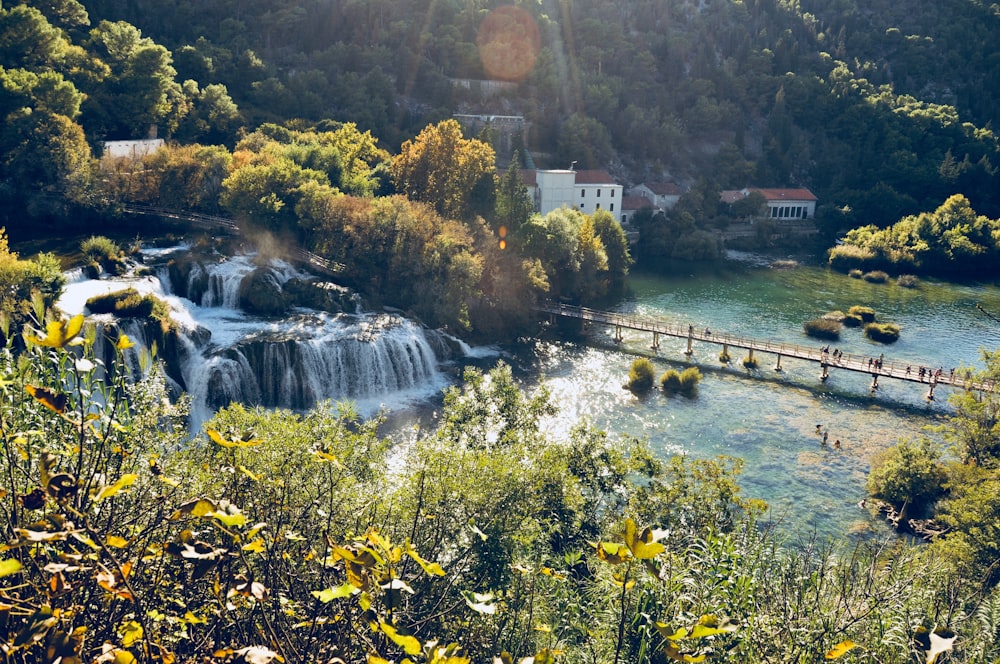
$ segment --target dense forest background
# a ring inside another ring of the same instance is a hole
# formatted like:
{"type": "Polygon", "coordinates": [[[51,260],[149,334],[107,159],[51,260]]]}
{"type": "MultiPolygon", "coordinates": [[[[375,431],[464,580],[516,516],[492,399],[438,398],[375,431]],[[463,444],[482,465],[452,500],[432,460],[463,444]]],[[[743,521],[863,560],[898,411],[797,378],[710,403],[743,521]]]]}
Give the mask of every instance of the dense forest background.
{"type": "MultiPolygon", "coordinates": [[[[1000,110],[1000,56],[994,48],[1000,25],[998,5],[975,0],[909,1],[666,0],[517,2],[518,11],[496,11],[503,3],[480,0],[207,0],[196,2],[172,0],[7,2],[0,34],[0,64],[4,66],[5,115],[18,105],[8,98],[29,86],[21,79],[11,84],[14,67],[55,72],[68,108],[55,113],[79,126],[94,149],[104,139],[144,136],[149,124],[157,124],[160,135],[183,142],[234,145],[242,128],[289,120],[354,122],[392,152],[427,125],[460,112],[525,115],[529,129],[523,140],[539,166],[605,167],[625,185],[662,179],[709,189],[757,186],[808,186],[821,199],[820,223],[838,231],[871,223],[883,228],[907,215],[935,209],[953,194],[963,194],[982,215],[1000,217],[997,140],[992,128],[1000,110]],[[491,95],[455,84],[453,79],[488,79],[505,78],[508,85],[491,95]],[[45,26],[20,11],[31,5],[45,15],[45,26]],[[501,35],[498,43],[482,33],[487,23],[501,35]]],[[[5,154],[24,153],[23,141],[37,126],[18,132],[16,123],[4,132],[5,154]]],[[[4,178],[10,187],[55,176],[51,173],[21,173],[7,159],[4,178]]],[[[43,133],[70,133],[74,127],[48,120],[43,133]]]]}

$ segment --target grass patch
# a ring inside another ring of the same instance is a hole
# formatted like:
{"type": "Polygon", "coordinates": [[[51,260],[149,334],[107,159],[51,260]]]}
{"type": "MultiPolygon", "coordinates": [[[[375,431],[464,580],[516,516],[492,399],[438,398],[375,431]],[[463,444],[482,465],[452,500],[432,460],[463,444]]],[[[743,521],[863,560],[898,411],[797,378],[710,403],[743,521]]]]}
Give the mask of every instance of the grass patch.
{"type": "Polygon", "coordinates": [[[842,327],[841,322],[825,318],[813,319],[815,320],[806,321],[803,325],[805,333],[809,336],[815,338],[829,340],[839,340],[842,327]]]}
{"type": "Polygon", "coordinates": [[[889,275],[883,271],[877,270],[864,273],[862,279],[871,283],[885,283],[889,281],[889,275]]]}
{"type": "Polygon", "coordinates": [[[865,306],[856,305],[851,307],[848,312],[849,314],[857,316],[864,322],[867,323],[874,322],[876,317],[876,312],[873,308],[865,306]]]}
{"type": "Polygon", "coordinates": [[[897,277],[896,284],[905,288],[917,288],[919,285],[919,280],[917,276],[910,274],[904,274],[897,277]]]}
{"type": "Polygon", "coordinates": [[[113,314],[122,318],[153,318],[162,322],[169,320],[169,310],[166,303],[152,295],[148,294],[144,296],[131,287],[123,290],[93,297],[87,300],[86,307],[92,314],[113,314]]]}
{"type": "Polygon", "coordinates": [[[125,255],[121,248],[116,242],[105,236],[91,236],[81,242],[80,249],[86,258],[89,272],[93,271],[95,265],[99,265],[105,271],[113,275],[122,275],[126,270],[125,255]]]}
{"type": "Polygon", "coordinates": [[[864,328],[865,336],[874,341],[882,343],[892,343],[898,340],[900,333],[900,327],[892,323],[867,323],[864,328]]]}
{"type": "Polygon", "coordinates": [[[859,279],[863,279],[863,272],[859,269],[855,268],[848,271],[848,276],[852,278],[859,279]]]}
{"type": "Polygon", "coordinates": [[[655,371],[652,362],[646,358],[637,358],[631,365],[629,373],[629,377],[626,387],[634,393],[643,393],[648,391],[652,388],[654,383],[655,371]]]}
{"type": "Polygon", "coordinates": [[[690,367],[681,372],[674,369],[669,369],[663,373],[660,379],[660,384],[665,394],[670,394],[681,393],[689,396],[693,394],[702,378],[702,375],[697,367],[690,367]]]}

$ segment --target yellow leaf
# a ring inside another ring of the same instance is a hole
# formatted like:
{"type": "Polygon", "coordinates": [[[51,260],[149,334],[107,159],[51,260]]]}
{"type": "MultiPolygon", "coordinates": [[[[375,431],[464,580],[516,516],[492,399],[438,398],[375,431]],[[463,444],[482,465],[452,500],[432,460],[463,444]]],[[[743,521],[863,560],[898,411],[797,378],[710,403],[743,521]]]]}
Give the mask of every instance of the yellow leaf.
{"type": "Polygon", "coordinates": [[[15,559],[8,559],[0,561],[0,578],[2,578],[18,572],[22,569],[21,563],[15,559]]]}
{"type": "Polygon", "coordinates": [[[27,340],[37,345],[53,348],[61,348],[67,345],[73,338],[77,336],[82,328],[84,320],[84,316],[80,314],[67,321],[61,320],[53,321],[47,324],[46,329],[46,336],[42,338],[30,335],[26,336],[27,340]]]}
{"type": "Polygon", "coordinates": [[[130,621],[119,627],[118,631],[122,636],[122,645],[127,649],[143,638],[143,628],[137,621],[130,621]]]}
{"type": "Polygon", "coordinates": [[[409,556],[422,567],[422,568],[426,574],[438,576],[444,576],[445,572],[441,566],[435,562],[429,562],[423,559],[412,547],[408,537],[405,541],[405,553],[409,556]]]}
{"type": "Polygon", "coordinates": [[[838,659],[851,650],[858,646],[853,641],[849,640],[845,640],[835,646],[825,653],[825,659],[830,660],[838,659]]]}
{"type": "Polygon", "coordinates": [[[207,618],[199,617],[191,611],[187,611],[183,617],[184,621],[190,624],[207,624],[208,622],[207,618]]]}
{"type": "Polygon", "coordinates": [[[245,475],[254,481],[260,481],[260,477],[256,475],[248,469],[241,465],[237,465],[237,469],[241,471],[245,475]]]}
{"type": "Polygon", "coordinates": [[[332,463],[338,467],[342,467],[336,456],[319,449],[315,449],[311,452],[316,458],[318,462],[325,463],[332,463]]]}
{"type": "Polygon", "coordinates": [[[698,638],[737,631],[738,626],[728,621],[720,623],[717,617],[710,614],[702,616],[694,627],[691,632],[691,638],[698,638]]]}
{"type": "Polygon", "coordinates": [[[703,654],[696,656],[685,654],[682,658],[684,662],[688,662],[696,664],[706,661],[707,655],[703,654]]]}
{"type": "Polygon", "coordinates": [[[224,525],[230,527],[240,527],[246,524],[246,517],[234,505],[229,505],[226,510],[219,510],[212,512],[207,515],[216,519],[224,525]]]}
{"type": "Polygon", "coordinates": [[[637,526],[633,520],[630,518],[625,520],[625,542],[632,554],[638,559],[650,559],[665,551],[664,545],[653,541],[653,532],[651,528],[647,526],[641,532],[637,532],[637,526]]]}
{"type": "Polygon", "coordinates": [[[47,388],[28,384],[25,387],[25,391],[31,396],[48,408],[58,414],[63,414],[66,410],[68,399],[66,394],[54,391],[47,388]]]}
{"type": "Polygon", "coordinates": [[[408,655],[417,655],[421,653],[422,647],[420,641],[414,637],[401,634],[392,626],[385,622],[380,620],[379,625],[382,632],[387,636],[408,655]]]}
{"type": "Polygon", "coordinates": [[[556,571],[551,568],[543,566],[540,571],[543,575],[547,575],[552,577],[556,579],[565,579],[566,577],[565,575],[556,571]]]}
{"type": "Polygon", "coordinates": [[[391,664],[389,661],[377,655],[373,654],[369,654],[367,657],[367,664],[391,664]]]}
{"type": "Polygon", "coordinates": [[[138,479],[138,475],[129,473],[124,475],[113,485],[103,487],[95,497],[95,501],[99,501],[111,497],[115,495],[125,488],[132,485],[138,479]]]}
{"type": "Polygon", "coordinates": [[[183,504],[170,516],[170,520],[176,520],[185,515],[199,517],[207,515],[217,510],[216,504],[208,499],[200,498],[183,504]]]}
{"type": "Polygon", "coordinates": [[[129,651],[119,649],[115,651],[114,659],[112,660],[112,664],[135,664],[137,661],[134,655],[129,651]]]}
{"type": "Polygon", "coordinates": [[[620,564],[629,559],[630,555],[629,551],[625,545],[614,542],[599,542],[591,544],[596,548],[597,555],[600,559],[611,564],[620,564]]]}
{"type": "Polygon", "coordinates": [[[209,438],[214,442],[223,447],[230,448],[241,448],[254,446],[259,444],[263,441],[257,440],[246,440],[240,439],[230,440],[223,438],[219,432],[210,428],[205,430],[209,438]]]}
{"type": "Polygon", "coordinates": [[[257,538],[242,547],[242,550],[247,551],[258,553],[261,553],[265,551],[265,545],[262,539],[257,538]]]}
{"type": "Polygon", "coordinates": [[[358,588],[348,583],[337,587],[333,587],[319,591],[311,591],[311,594],[322,603],[328,603],[336,599],[340,599],[348,597],[358,592],[358,588]]]}
{"type": "Polygon", "coordinates": [[[128,545],[128,541],[122,537],[113,535],[110,535],[106,537],[105,543],[109,546],[116,548],[123,548],[128,545]]]}

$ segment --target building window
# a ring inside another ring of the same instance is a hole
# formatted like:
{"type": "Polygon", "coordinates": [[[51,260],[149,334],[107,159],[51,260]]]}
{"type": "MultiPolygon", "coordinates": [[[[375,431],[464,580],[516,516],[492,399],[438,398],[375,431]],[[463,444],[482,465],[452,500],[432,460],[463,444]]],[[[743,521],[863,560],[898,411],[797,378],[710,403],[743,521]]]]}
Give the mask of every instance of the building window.
{"type": "Polygon", "coordinates": [[[610,206],[610,211],[614,211],[614,203],[611,203],[610,206]]]}
{"type": "Polygon", "coordinates": [[[596,205],[596,209],[600,210],[600,203],[597,203],[596,205]]]}
{"type": "Polygon", "coordinates": [[[615,191],[613,188],[610,192],[611,197],[615,197],[615,191]]]}
{"type": "Polygon", "coordinates": [[[773,218],[777,218],[778,216],[778,209],[777,207],[773,207],[772,209],[771,207],[771,217],[773,218]]]}
{"type": "Polygon", "coordinates": [[[597,197],[601,197],[601,191],[602,190],[598,189],[596,195],[597,197]]]}
{"type": "Polygon", "coordinates": [[[581,196],[582,198],[586,196],[586,191],[585,189],[581,189],[581,196]]]}

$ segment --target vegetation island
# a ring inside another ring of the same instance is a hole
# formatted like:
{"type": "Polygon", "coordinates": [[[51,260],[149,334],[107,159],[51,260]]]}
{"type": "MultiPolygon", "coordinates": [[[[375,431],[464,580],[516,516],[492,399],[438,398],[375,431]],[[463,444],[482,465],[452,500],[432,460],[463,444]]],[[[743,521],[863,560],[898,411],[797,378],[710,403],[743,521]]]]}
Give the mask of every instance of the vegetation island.
{"type": "MultiPolygon", "coordinates": [[[[642,440],[615,437],[583,422],[557,443],[538,424],[557,407],[545,389],[528,395],[503,363],[488,371],[467,369],[461,385],[447,389],[438,425],[399,450],[346,404],[301,413],[228,405],[192,437],[185,398],[172,398],[162,367],[121,330],[109,333],[56,309],[69,261],[95,275],[120,272],[133,239],[177,230],[177,218],[239,227],[245,237],[288,257],[307,251],[375,306],[388,306],[468,340],[504,343],[534,330],[540,301],[591,305],[621,296],[630,271],[719,258],[724,248],[792,247],[858,277],[916,287],[920,277],[995,278],[1000,260],[1000,99],[1000,9],[980,0],[701,0],[527,2],[384,0],[18,0],[0,5],[0,416],[3,453],[0,469],[0,649],[10,662],[303,662],[460,664],[470,662],[1000,662],[1000,397],[989,391],[962,391],[942,429],[947,450],[924,438],[891,447],[872,464],[868,491],[906,536],[889,540],[789,541],[762,521],[767,506],[741,493],[739,459],[661,458],[642,440]],[[72,250],[36,253],[31,248],[66,238],[72,250]]],[[[157,298],[126,291],[91,300],[90,309],[141,320],[157,330],[159,356],[169,362],[172,326],[157,298]]],[[[900,330],[859,304],[805,324],[823,339],[852,324],[888,344],[900,330]]],[[[638,361],[627,387],[687,398],[698,390],[698,369],[662,374],[638,361]]],[[[269,294],[264,278],[244,292],[248,308],[275,313],[316,294],[269,294]]],[[[1000,356],[985,348],[979,385],[1000,379],[1000,356]]]]}

